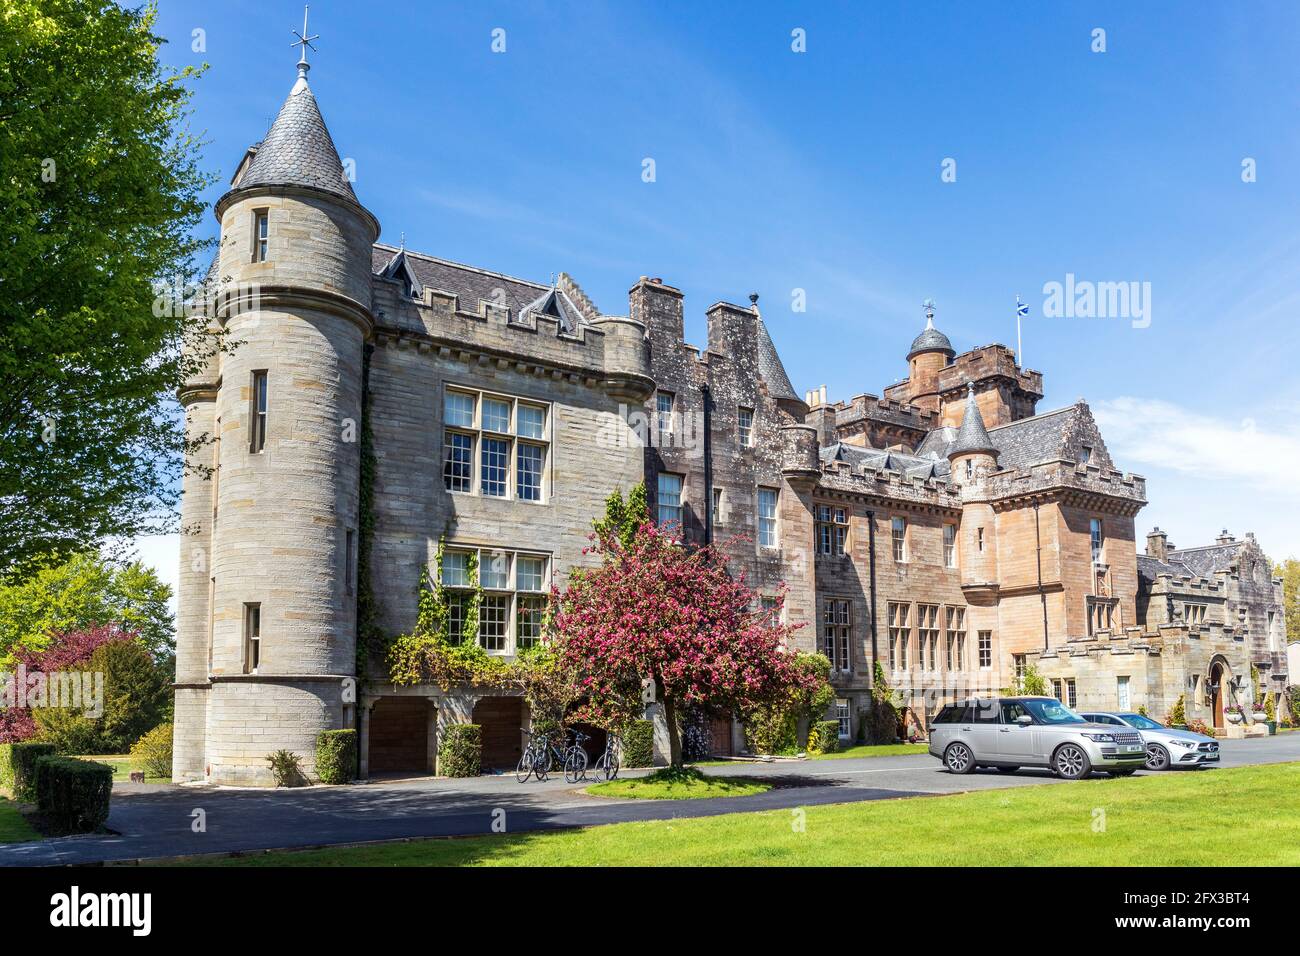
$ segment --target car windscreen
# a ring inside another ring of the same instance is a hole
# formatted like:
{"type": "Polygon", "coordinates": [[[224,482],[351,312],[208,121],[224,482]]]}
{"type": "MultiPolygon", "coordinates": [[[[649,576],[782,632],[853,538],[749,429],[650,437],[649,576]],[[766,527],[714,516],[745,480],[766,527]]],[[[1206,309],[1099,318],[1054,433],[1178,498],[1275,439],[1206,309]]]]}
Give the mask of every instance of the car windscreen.
{"type": "Polygon", "coordinates": [[[1138,729],[1157,730],[1164,729],[1163,725],[1150,718],[1140,714],[1120,714],[1120,718],[1130,726],[1138,729]]]}
{"type": "Polygon", "coordinates": [[[1036,723],[1051,724],[1085,723],[1084,719],[1058,701],[1045,699],[1028,699],[1023,701],[1024,706],[1035,719],[1036,723]]]}

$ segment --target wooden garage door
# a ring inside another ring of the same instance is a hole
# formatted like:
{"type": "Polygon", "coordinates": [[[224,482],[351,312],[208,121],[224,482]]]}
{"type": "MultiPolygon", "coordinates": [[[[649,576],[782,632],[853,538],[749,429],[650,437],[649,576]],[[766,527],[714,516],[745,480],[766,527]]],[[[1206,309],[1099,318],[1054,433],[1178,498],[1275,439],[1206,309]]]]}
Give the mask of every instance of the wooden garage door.
{"type": "Polygon", "coordinates": [[[369,771],[376,772],[408,771],[429,773],[428,758],[429,749],[428,732],[431,705],[425,697],[386,697],[378,700],[371,711],[369,726],[369,771]]]}
{"type": "Polygon", "coordinates": [[[516,697],[482,698],[474,707],[472,721],[481,727],[482,752],[481,761],[483,769],[515,769],[522,752],[522,699],[516,697]]]}

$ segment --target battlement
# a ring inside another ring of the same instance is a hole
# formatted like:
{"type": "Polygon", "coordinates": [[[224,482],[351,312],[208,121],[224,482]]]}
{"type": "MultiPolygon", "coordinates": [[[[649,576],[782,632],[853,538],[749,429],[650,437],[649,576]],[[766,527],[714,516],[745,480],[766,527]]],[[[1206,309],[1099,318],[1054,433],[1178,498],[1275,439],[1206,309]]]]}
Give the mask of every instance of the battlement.
{"type": "Polygon", "coordinates": [[[992,474],[984,482],[967,486],[971,500],[985,500],[995,503],[1010,502],[1014,505],[1018,499],[1051,491],[1064,491],[1127,516],[1134,516],[1147,501],[1145,478],[1139,475],[1059,460],[1040,463],[1029,468],[1010,469],[992,474]]]}
{"type": "Polygon", "coordinates": [[[911,475],[897,470],[873,468],[865,464],[857,465],[842,460],[822,463],[819,484],[823,488],[847,493],[868,495],[956,510],[962,507],[961,488],[944,476],[929,476],[911,475]]]}

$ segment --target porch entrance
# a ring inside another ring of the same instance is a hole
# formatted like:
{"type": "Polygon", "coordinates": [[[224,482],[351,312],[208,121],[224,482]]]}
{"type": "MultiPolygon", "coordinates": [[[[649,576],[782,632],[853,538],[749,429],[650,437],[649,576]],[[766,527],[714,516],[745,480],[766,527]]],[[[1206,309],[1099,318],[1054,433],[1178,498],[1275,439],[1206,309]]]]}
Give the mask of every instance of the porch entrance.
{"type": "Polygon", "coordinates": [[[1214,728],[1222,730],[1224,726],[1224,669],[1221,663],[1216,662],[1212,665],[1210,673],[1210,680],[1212,691],[1212,716],[1214,728]]]}

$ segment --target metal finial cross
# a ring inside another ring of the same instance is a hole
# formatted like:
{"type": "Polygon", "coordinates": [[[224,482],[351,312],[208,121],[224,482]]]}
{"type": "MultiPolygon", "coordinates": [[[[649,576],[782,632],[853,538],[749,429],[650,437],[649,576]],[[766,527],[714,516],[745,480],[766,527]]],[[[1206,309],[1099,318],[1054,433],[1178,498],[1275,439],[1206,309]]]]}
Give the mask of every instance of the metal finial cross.
{"type": "Polygon", "coordinates": [[[935,305],[933,299],[927,297],[922,304],[927,321],[927,327],[932,327],[933,320],[935,312],[935,305]]]}
{"type": "Polygon", "coordinates": [[[314,53],[317,49],[311,44],[313,40],[319,39],[319,35],[310,35],[308,31],[308,17],[309,5],[304,5],[304,25],[301,33],[296,30],[291,30],[292,34],[298,38],[289,46],[300,46],[302,50],[298,65],[301,70],[308,66],[307,59],[307,50],[311,49],[314,53]]]}

